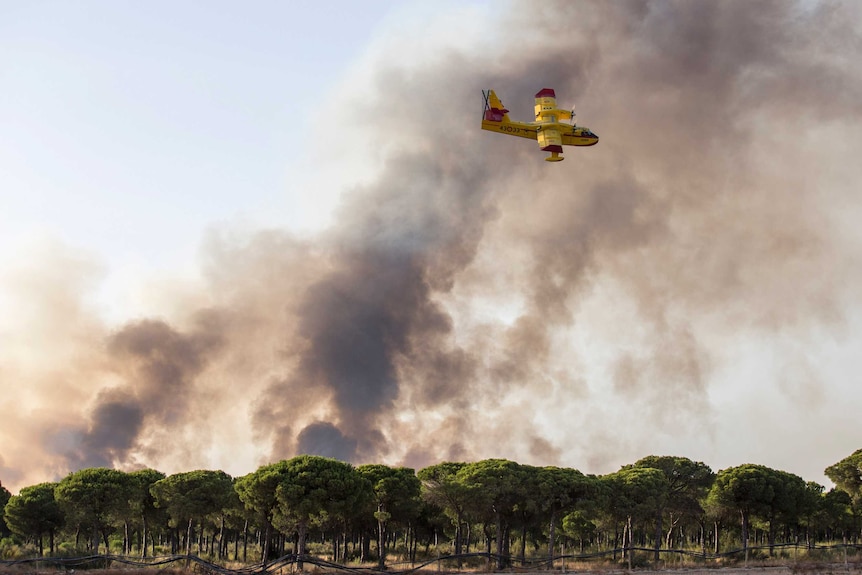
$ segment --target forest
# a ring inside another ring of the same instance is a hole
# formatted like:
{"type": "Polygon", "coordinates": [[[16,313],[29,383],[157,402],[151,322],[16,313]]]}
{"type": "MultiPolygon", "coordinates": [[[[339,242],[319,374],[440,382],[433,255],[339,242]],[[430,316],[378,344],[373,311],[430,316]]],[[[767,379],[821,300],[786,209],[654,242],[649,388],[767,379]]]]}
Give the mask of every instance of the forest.
{"type": "Polygon", "coordinates": [[[459,563],[480,560],[497,569],[566,557],[599,557],[604,561],[638,561],[658,565],[674,553],[728,562],[739,561],[742,556],[775,557],[789,549],[812,555],[824,546],[837,544],[858,553],[862,526],[862,448],[824,470],[836,487],[829,490],[792,473],[750,463],[714,472],[708,465],[679,456],[647,456],[608,475],[590,475],[571,468],[530,466],[503,459],[439,463],[419,470],[376,464],[354,466],[334,459],[304,455],[266,465],[235,479],[222,471],[198,470],[169,475],[150,469],[127,472],[106,468],[90,468],[72,472],[61,480],[24,487],[16,496],[0,486],[0,559],[9,561],[26,557],[76,557],[101,553],[142,558],[183,554],[225,563],[261,563],[293,553],[301,569],[303,559],[320,558],[340,564],[369,564],[384,568],[446,556],[459,563]]]}

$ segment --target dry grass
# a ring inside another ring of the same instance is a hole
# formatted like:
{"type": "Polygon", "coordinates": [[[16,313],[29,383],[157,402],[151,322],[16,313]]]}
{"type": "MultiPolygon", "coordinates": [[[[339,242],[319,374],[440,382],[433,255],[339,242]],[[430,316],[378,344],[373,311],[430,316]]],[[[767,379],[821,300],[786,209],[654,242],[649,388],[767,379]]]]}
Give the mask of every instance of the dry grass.
{"type": "MultiPolygon", "coordinates": [[[[573,563],[567,564],[564,572],[559,564],[555,570],[533,571],[512,570],[504,571],[505,575],[620,575],[631,573],[638,575],[829,575],[862,575],[862,562],[836,563],[812,562],[778,564],[763,562],[749,562],[748,566],[741,565],[729,566],[693,566],[658,569],[635,568],[631,572],[621,564],[573,563]]],[[[32,563],[23,565],[0,566],[0,575],[67,575],[73,573],[80,575],[201,575],[207,573],[203,568],[193,566],[188,569],[173,567],[158,567],[142,568],[138,567],[118,568],[65,569],[60,567],[41,566],[32,563]]],[[[448,569],[427,568],[413,573],[413,575],[463,575],[494,574],[483,569],[463,569],[459,571],[448,569]]],[[[338,575],[339,572],[321,569],[315,567],[300,573],[294,569],[283,568],[272,575],[320,575],[325,574],[338,575]]],[[[393,575],[399,572],[393,570],[393,575]]]]}
{"type": "Polygon", "coordinates": [[[4,566],[0,567],[0,574],[9,575],[56,575],[63,573],[82,575],[201,575],[199,571],[192,569],[187,570],[174,568],[118,568],[100,569],[96,568],[83,570],[77,569],[67,569],[60,567],[38,567],[32,563],[27,565],[22,565],[4,566]]]}

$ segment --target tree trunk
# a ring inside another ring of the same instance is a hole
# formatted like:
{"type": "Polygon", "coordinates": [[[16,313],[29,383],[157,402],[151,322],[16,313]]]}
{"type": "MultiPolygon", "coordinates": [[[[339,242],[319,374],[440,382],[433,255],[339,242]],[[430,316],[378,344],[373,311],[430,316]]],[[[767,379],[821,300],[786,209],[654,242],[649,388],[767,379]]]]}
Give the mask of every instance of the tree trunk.
{"type": "Polygon", "coordinates": [[[500,514],[498,511],[495,515],[495,522],[497,550],[497,567],[501,570],[505,568],[505,565],[503,557],[504,553],[504,537],[502,525],[502,519],[500,514]]]}
{"type": "Polygon", "coordinates": [[[303,570],[304,564],[302,560],[305,554],[305,539],[307,531],[307,525],[305,520],[298,522],[297,527],[297,567],[300,572],[303,570]]]}
{"type": "Polygon", "coordinates": [[[147,544],[148,528],[145,514],[142,514],[141,517],[142,521],[141,544],[141,558],[147,558],[147,544]]]}
{"type": "Polygon", "coordinates": [[[527,530],[526,520],[522,525],[521,534],[521,538],[520,557],[521,565],[525,565],[526,542],[527,530]]]}
{"type": "Polygon", "coordinates": [[[774,552],[775,538],[775,530],[774,523],[773,519],[770,519],[768,525],[769,525],[768,530],[768,538],[769,554],[771,558],[774,552]]]}
{"type": "Polygon", "coordinates": [[[462,540],[462,531],[461,531],[463,519],[461,513],[457,513],[455,531],[454,552],[456,555],[460,555],[462,551],[462,540]]]}
{"type": "Polygon", "coordinates": [[[227,546],[225,540],[225,518],[223,514],[221,518],[219,537],[219,550],[218,555],[219,559],[223,559],[227,554],[227,546]]]}
{"type": "Polygon", "coordinates": [[[244,524],[243,543],[243,563],[247,563],[248,559],[247,555],[248,547],[248,539],[249,529],[248,520],[245,520],[244,524]]]}
{"type": "Polygon", "coordinates": [[[663,515],[662,511],[659,511],[656,516],[655,538],[654,549],[654,559],[655,563],[660,561],[660,553],[661,545],[663,534],[663,515]]]}
{"type": "Polygon", "coordinates": [[[713,526],[715,538],[714,543],[712,547],[712,552],[718,555],[721,551],[721,544],[718,538],[719,533],[719,529],[721,529],[721,523],[717,520],[713,522],[713,526]]]}
{"type": "Polygon", "coordinates": [[[624,561],[627,557],[629,532],[628,531],[629,524],[627,519],[623,524],[621,538],[619,542],[619,546],[621,549],[622,554],[621,557],[624,561]]]}
{"type": "Polygon", "coordinates": [[[503,539],[504,547],[503,552],[505,564],[505,567],[511,567],[511,552],[510,548],[511,540],[511,531],[510,527],[507,522],[504,526],[504,535],[503,539]]]}
{"type": "Polygon", "coordinates": [[[262,563],[265,567],[268,564],[271,534],[271,523],[268,518],[266,521],[265,532],[264,536],[263,549],[262,563]]]}
{"type": "Polygon", "coordinates": [[[385,531],[385,522],[378,520],[378,539],[377,543],[378,549],[378,569],[383,570],[385,569],[386,546],[385,531]]]}
{"type": "Polygon", "coordinates": [[[186,555],[191,555],[192,542],[193,536],[193,519],[189,519],[186,536],[186,555]]]}
{"type": "Polygon", "coordinates": [[[552,560],[554,555],[555,541],[556,508],[552,506],[549,527],[548,548],[548,552],[549,568],[553,571],[553,562],[552,560]]]}
{"type": "Polygon", "coordinates": [[[370,555],[370,539],[364,529],[360,536],[360,561],[363,562],[367,561],[370,555]]]}
{"type": "Polygon", "coordinates": [[[631,547],[633,546],[632,520],[632,516],[628,516],[626,529],[627,531],[627,537],[626,546],[628,558],[628,563],[629,571],[633,570],[632,569],[632,551],[631,547]]]}
{"type": "Polygon", "coordinates": [[[186,569],[188,569],[190,565],[191,550],[192,542],[192,538],[193,520],[189,518],[189,522],[187,528],[185,546],[186,558],[186,569]]]}
{"type": "Polygon", "coordinates": [[[487,563],[487,570],[490,571],[491,569],[491,561],[492,563],[491,554],[492,550],[490,532],[487,523],[483,523],[483,531],[485,538],[485,551],[488,558],[487,563]]]}

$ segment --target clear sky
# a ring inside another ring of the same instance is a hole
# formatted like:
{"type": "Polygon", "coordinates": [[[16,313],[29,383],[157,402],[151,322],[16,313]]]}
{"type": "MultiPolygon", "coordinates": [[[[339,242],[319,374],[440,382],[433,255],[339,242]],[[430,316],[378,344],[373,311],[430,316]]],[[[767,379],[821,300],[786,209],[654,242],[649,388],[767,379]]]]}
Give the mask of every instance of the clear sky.
{"type": "Polygon", "coordinates": [[[397,3],[385,0],[324,3],[299,0],[287,2],[258,2],[241,6],[232,2],[3,2],[0,6],[0,124],[0,195],[0,252],[6,260],[29,243],[51,238],[90,253],[116,274],[175,270],[189,264],[206,226],[227,220],[315,228],[324,217],[306,192],[291,185],[302,170],[302,156],[313,128],[315,102],[338,88],[349,68],[355,64],[397,3]]]}
{"type": "Polygon", "coordinates": [[[82,465],[154,466],[168,473],[206,466],[239,475],[266,461],[305,452],[418,467],[445,459],[497,457],[606,473],[648,454],[684,455],[719,468],[751,462],[774,466],[824,483],[823,469],[862,446],[857,417],[861,410],[862,327],[858,182],[862,145],[860,7],[852,2],[489,2],[485,1],[19,2],[0,1],[0,481],[13,488],[57,478],[82,465]],[[479,131],[480,89],[495,88],[515,118],[529,119],[534,92],[553,86],[561,105],[577,104],[578,120],[602,137],[597,147],[565,151],[566,162],[547,164],[533,143],[479,131]]]}

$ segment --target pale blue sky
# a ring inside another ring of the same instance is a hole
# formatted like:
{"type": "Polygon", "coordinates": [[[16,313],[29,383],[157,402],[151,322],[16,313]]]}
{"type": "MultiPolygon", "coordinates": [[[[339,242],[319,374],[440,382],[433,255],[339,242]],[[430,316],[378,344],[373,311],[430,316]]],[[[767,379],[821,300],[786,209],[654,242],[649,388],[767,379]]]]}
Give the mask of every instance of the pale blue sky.
{"type": "Polygon", "coordinates": [[[396,3],[391,0],[317,2],[294,0],[287,2],[14,2],[0,2],[0,247],[0,258],[37,236],[48,236],[97,255],[111,268],[128,261],[153,270],[187,263],[208,224],[237,218],[264,219],[274,209],[289,207],[290,181],[308,135],[314,100],[334,89],[396,3]]]}

